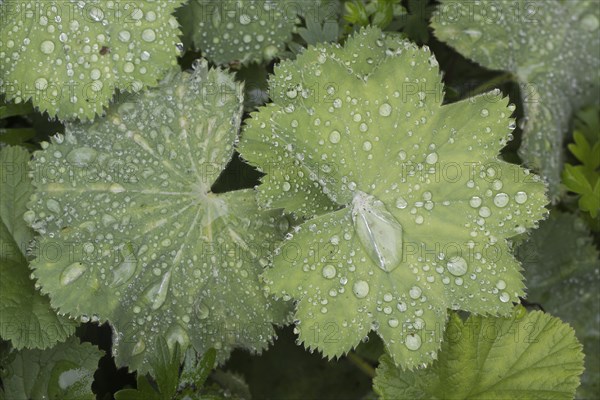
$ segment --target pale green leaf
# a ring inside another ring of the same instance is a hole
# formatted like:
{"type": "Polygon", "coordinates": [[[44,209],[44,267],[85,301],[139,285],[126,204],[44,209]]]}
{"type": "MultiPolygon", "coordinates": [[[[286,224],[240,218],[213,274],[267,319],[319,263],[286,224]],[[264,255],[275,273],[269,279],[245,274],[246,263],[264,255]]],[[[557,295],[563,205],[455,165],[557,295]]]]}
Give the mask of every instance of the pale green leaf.
{"type": "Polygon", "coordinates": [[[72,337],[65,342],[60,343],[51,348],[43,350],[22,350],[17,352],[15,358],[8,367],[7,377],[3,377],[3,386],[6,399],[57,400],[69,399],[74,400],[95,399],[91,386],[99,360],[103,353],[97,347],[87,343],[79,343],[78,338],[72,337]]]}
{"type": "Polygon", "coordinates": [[[155,352],[156,336],[164,335],[171,349],[176,341],[185,349],[191,344],[200,354],[212,347],[217,348],[219,361],[223,361],[234,346],[259,351],[268,345],[274,333],[272,323],[283,323],[288,307],[266,297],[257,276],[268,262],[269,251],[287,229],[286,220],[281,220],[281,211],[258,211],[253,189],[219,194],[211,192],[211,186],[231,158],[240,122],[243,103],[242,88],[231,75],[216,69],[209,70],[204,60],[197,63],[193,74],[172,71],[158,88],[147,91],[132,103],[124,103],[110,112],[106,119],[90,125],[68,125],[65,134],[43,144],[44,150],[33,154],[32,171],[55,171],[51,174],[37,173],[34,182],[36,190],[30,203],[29,219],[41,235],[40,246],[73,247],[72,255],[52,259],[41,253],[32,263],[35,275],[54,306],[71,315],[110,321],[115,331],[114,353],[118,364],[144,371],[148,370],[148,357],[155,352]]]}
{"type": "Polygon", "coordinates": [[[50,2],[39,0],[8,0],[0,3],[0,69],[2,73],[0,80],[1,92],[17,104],[32,98],[33,104],[42,112],[47,111],[51,117],[57,116],[61,119],[73,119],[92,120],[103,113],[117,89],[122,97],[124,92],[136,92],[147,86],[155,86],[169,68],[177,64],[179,25],[171,13],[182,4],[183,0],[138,0],[131,2],[121,2],[94,0],[71,2],[50,2]]]}
{"type": "Polygon", "coordinates": [[[33,236],[33,231],[28,227],[23,218],[28,198],[33,191],[31,180],[28,176],[27,164],[31,155],[22,147],[7,147],[0,150],[0,319],[0,336],[6,340],[10,340],[16,349],[27,348],[45,348],[65,339],[74,332],[76,324],[67,318],[59,315],[50,307],[49,299],[36,290],[30,277],[30,272],[26,258],[26,250],[33,236]]]}
{"type": "Polygon", "coordinates": [[[301,11],[305,7],[310,7],[317,3],[313,0],[300,3],[292,0],[268,1],[244,0],[224,0],[216,2],[212,0],[191,0],[178,14],[183,27],[184,34],[189,42],[193,42],[196,48],[202,51],[203,55],[218,64],[223,64],[231,62],[239,62],[243,63],[269,61],[285,50],[286,42],[290,41],[298,23],[297,11],[301,11]]]}
{"type": "Polygon", "coordinates": [[[472,316],[464,322],[453,312],[448,325],[439,358],[430,368],[414,371],[403,371],[396,367],[388,355],[382,356],[374,383],[375,390],[383,400],[450,399],[479,399],[483,400],[526,399],[572,399],[579,382],[579,377],[583,370],[583,354],[572,328],[555,317],[536,311],[523,316],[524,310],[517,307],[510,318],[499,318],[472,316]]]}
{"type": "Polygon", "coordinates": [[[480,313],[507,314],[524,290],[519,266],[505,240],[535,225],[545,212],[544,186],[538,177],[519,167],[497,159],[515,124],[510,117],[514,108],[496,92],[442,107],[443,88],[436,58],[427,50],[393,36],[383,36],[379,29],[369,28],[349,38],[345,45],[321,45],[310,48],[294,61],[285,61],[278,65],[270,82],[270,95],[275,103],[259,110],[246,124],[239,148],[241,155],[267,174],[258,190],[264,207],[283,207],[309,220],[296,228],[274,256],[274,266],[264,276],[273,294],[298,300],[295,318],[300,339],[307,347],[320,349],[328,357],[340,356],[357,345],[373,329],[382,337],[395,362],[410,369],[433,360],[442,337],[431,334],[437,326],[444,328],[448,307],[480,313]]]}
{"type": "Polygon", "coordinates": [[[583,344],[586,357],[586,370],[582,378],[582,386],[579,392],[582,398],[591,398],[600,391],[600,356],[598,352],[598,343],[600,339],[600,293],[597,289],[600,282],[599,255],[584,221],[572,214],[553,212],[548,220],[541,223],[539,229],[533,232],[529,240],[520,246],[517,253],[523,264],[528,285],[528,301],[540,304],[548,312],[559,317],[573,327],[578,338],[583,344]]]}
{"type": "Polygon", "coordinates": [[[519,82],[525,114],[524,136],[520,154],[529,165],[538,169],[550,184],[550,196],[557,200],[563,161],[563,143],[573,112],[586,103],[597,100],[597,95],[600,84],[600,40],[599,29],[600,9],[595,0],[569,1],[562,3],[557,0],[493,0],[481,2],[442,0],[432,20],[436,36],[456,49],[460,53],[485,67],[513,72],[519,82]]]}

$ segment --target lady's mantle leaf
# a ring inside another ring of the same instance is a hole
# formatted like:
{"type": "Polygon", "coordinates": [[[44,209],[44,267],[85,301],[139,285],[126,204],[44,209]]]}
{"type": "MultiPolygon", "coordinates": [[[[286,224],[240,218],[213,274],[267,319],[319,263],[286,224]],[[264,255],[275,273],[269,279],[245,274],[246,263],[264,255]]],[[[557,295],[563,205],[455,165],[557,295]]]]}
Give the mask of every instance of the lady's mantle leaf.
{"type": "Polygon", "coordinates": [[[75,322],[57,314],[50,306],[50,300],[35,289],[34,282],[29,278],[30,272],[25,255],[29,243],[33,237],[33,232],[23,219],[27,200],[33,191],[31,180],[27,175],[27,164],[31,155],[22,147],[7,147],[0,150],[0,209],[0,336],[6,340],[10,340],[15,349],[28,348],[45,348],[65,339],[75,331],[75,322]]]}
{"type": "Polygon", "coordinates": [[[319,3],[314,0],[299,2],[290,0],[268,1],[244,0],[193,0],[179,12],[179,17],[182,22],[184,34],[198,49],[202,50],[204,56],[219,64],[237,61],[243,63],[269,61],[284,50],[286,42],[290,40],[298,22],[297,13],[305,7],[313,7],[319,3]]]}
{"type": "Polygon", "coordinates": [[[281,237],[279,211],[258,212],[252,189],[218,194],[210,192],[211,185],[231,158],[242,112],[242,88],[227,73],[209,69],[203,60],[193,75],[172,72],[157,89],[146,92],[133,103],[123,103],[103,120],[91,125],[68,125],[65,136],[44,144],[45,150],[35,153],[31,166],[36,189],[26,216],[41,235],[40,248],[56,247],[63,252],[53,258],[41,251],[32,264],[43,292],[48,293],[54,306],[75,316],[109,319],[115,330],[115,354],[119,365],[129,364],[134,369],[147,370],[148,356],[155,352],[156,336],[164,335],[171,348],[178,341],[184,349],[190,344],[200,353],[211,347],[217,348],[219,360],[223,360],[235,345],[258,351],[265,347],[273,335],[272,323],[282,323],[286,310],[264,296],[258,277],[266,263],[267,252],[281,237]]]}
{"type": "Polygon", "coordinates": [[[91,386],[99,360],[103,354],[98,348],[88,343],[79,343],[78,338],[72,337],[67,341],[45,350],[20,350],[8,368],[8,376],[3,378],[4,395],[6,399],[30,399],[34,400],[51,399],[68,399],[72,400],[95,399],[91,386]]]}
{"type": "Polygon", "coordinates": [[[523,316],[524,309],[517,307],[511,318],[496,318],[472,316],[465,323],[453,312],[448,325],[439,358],[430,368],[413,372],[397,369],[388,355],[382,356],[373,387],[383,400],[448,399],[483,399],[487,400],[502,399],[572,399],[579,384],[579,377],[583,370],[583,353],[572,328],[555,317],[536,311],[523,316]]]}
{"type": "Polygon", "coordinates": [[[442,106],[443,93],[437,62],[430,52],[393,36],[384,37],[378,29],[365,29],[348,40],[345,46],[327,45],[310,48],[295,61],[281,62],[269,84],[274,104],[261,109],[248,121],[239,149],[243,157],[267,173],[260,188],[262,201],[266,207],[284,207],[303,216],[320,215],[302,224],[276,254],[273,268],[264,273],[273,293],[298,299],[296,314],[300,338],[308,347],[321,349],[328,357],[338,356],[356,346],[371,329],[378,331],[396,363],[409,368],[432,361],[439,346],[449,307],[480,313],[507,314],[524,291],[518,263],[513,257],[505,239],[532,227],[544,215],[544,186],[536,176],[496,158],[512,130],[511,107],[496,93],[442,106]]]}
{"type": "Polygon", "coordinates": [[[0,84],[7,97],[17,103],[31,99],[34,105],[51,116],[57,115],[61,119],[94,119],[96,114],[101,115],[116,90],[136,92],[146,86],[154,86],[175,63],[179,50],[177,46],[179,30],[177,21],[171,14],[184,0],[172,0],[121,2],[95,0],[55,2],[35,0],[9,0],[0,3],[0,69],[2,73],[0,84]]]}
{"type": "Polygon", "coordinates": [[[586,356],[586,370],[582,378],[582,385],[578,392],[582,398],[593,398],[600,390],[600,332],[598,328],[600,324],[600,293],[597,288],[600,283],[598,252],[584,222],[573,214],[552,212],[548,220],[541,223],[540,228],[533,233],[530,239],[519,248],[517,253],[523,264],[528,285],[528,300],[541,305],[547,311],[567,322],[572,326],[583,345],[586,356]]]}
{"type": "Polygon", "coordinates": [[[488,68],[512,71],[519,80],[527,122],[524,128],[523,144],[520,153],[527,163],[536,167],[549,180],[551,197],[557,199],[563,160],[563,139],[573,112],[588,102],[597,100],[597,95],[600,84],[600,9],[596,0],[569,1],[563,2],[556,0],[495,0],[479,2],[443,0],[432,20],[435,35],[455,48],[462,54],[488,68]]]}

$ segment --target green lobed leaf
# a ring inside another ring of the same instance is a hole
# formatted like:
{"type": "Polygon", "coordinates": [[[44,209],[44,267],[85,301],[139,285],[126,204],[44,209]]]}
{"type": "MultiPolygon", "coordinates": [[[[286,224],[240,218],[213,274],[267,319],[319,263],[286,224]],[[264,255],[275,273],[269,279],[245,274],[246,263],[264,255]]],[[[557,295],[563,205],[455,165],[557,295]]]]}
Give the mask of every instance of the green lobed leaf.
{"type": "Polygon", "coordinates": [[[264,278],[274,295],[298,300],[295,315],[299,337],[306,347],[320,349],[328,358],[340,356],[354,347],[372,330],[378,331],[395,362],[408,369],[433,361],[443,336],[435,333],[446,325],[447,307],[479,313],[507,314],[524,291],[519,264],[512,254],[506,239],[532,228],[545,213],[544,184],[526,170],[498,159],[499,150],[505,145],[514,126],[510,116],[514,108],[495,92],[442,107],[443,89],[437,61],[429,51],[370,27],[349,38],[345,45],[321,45],[309,49],[295,60],[279,63],[270,82],[270,96],[275,103],[262,108],[247,121],[239,147],[242,156],[266,174],[258,191],[263,207],[281,207],[307,219],[276,252],[273,268],[265,271],[264,278]]]}
{"type": "Polygon", "coordinates": [[[8,367],[8,376],[3,378],[3,393],[6,399],[26,399],[37,400],[48,399],[52,400],[67,399],[72,400],[95,399],[91,386],[98,363],[103,354],[97,347],[87,343],[79,343],[78,338],[72,337],[65,342],[56,344],[53,348],[42,350],[22,350],[17,352],[15,358],[8,367]]]}
{"type": "Polygon", "coordinates": [[[33,232],[23,220],[23,215],[26,210],[26,203],[33,190],[31,179],[27,175],[27,164],[30,158],[29,152],[23,148],[9,146],[0,150],[0,306],[0,335],[3,339],[11,341],[14,348],[46,348],[64,340],[74,332],[76,323],[63,316],[59,316],[51,307],[49,299],[36,290],[30,276],[26,254],[27,247],[33,238],[33,232]]]}
{"type": "Polygon", "coordinates": [[[171,13],[182,4],[184,0],[141,0],[126,3],[95,0],[72,2],[50,2],[39,0],[8,0],[0,3],[0,68],[3,72],[0,82],[1,91],[7,98],[17,103],[29,100],[42,112],[47,111],[51,117],[57,116],[61,119],[72,119],[93,120],[96,115],[102,115],[116,90],[136,92],[147,86],[155,86],[170,67],[177,65],[179,25],[171,13]]]}
{"type": "Polygon", "coordinates": [[[158,88],[147,91],[132,103],[123,103],[95,124],[67,126],[66,133],[43,145],[44,150],[35,153],[31,165],[36,191],[31,199],[26,217],[40,234],[40,247],[54,246],[66,250],[56,260],[40,253],[31,265],[44,293],[49,293],[53,305],[61,311],[86,320],[91,318],[110,321],[114,329],[114,353],[118,365],[127,365],[142,372],[148,369],[148,357],[156,351],[155,345],[157,336],[165,336],[170,348],[178,341],[183,349],[191,344],[196,351],[203,352],[212,347],[217,348],[219,361],[223,361],[234,346],[257,352],[267,346],[274,333],[272,325],[284,322],[288,306],[266,297],[258,278],[268,261],[269,251],[287,229],[287,220],[281,218],[281,210],[258,211],[253,189],[214,194],[210,187],[230,160],[239,127],[243,104],[242,87],[228,74],[217,69],[209,70],[205,60],[195,63],[196,71],[192,74],[172,71],[158,88]]]}
{"type": "Polygon", "coordinates": [[[583,345],[586,356],[586,370],[582,378],[582,386],[578,392],[581,398],[593,398],[600,389],[600,358],[598,350],[600,317],[600,294],[597,289],[600,279],[600,273],[598,269],[599,255],[584,221],[572,214],[557,212],[552,212],[549,219],[541,223],[539,229],[533,232],[529,240],[520,246],[517,253],[523,264],[528,285],[528,300],[542,305],[545,310],[567,322],[574,328],[577,336],[583,345]]]}
{"type": "Polygon", "coordinates": [[[583,370],[583,354],[572,328],[558,319],[542,312],[536,311],[523,315],[524,309],[517,307],[510,318],[497,318],[472,316],[464,322],[454,312],[449,321],[439,358],[430,368],[414,371],[403,371],[396,367],[388,355],[382,356],[374,382],[374,388],[382,400],[449,399],[479,399],[483,400],[506,399],[572,399],[579,384],[579,377],[583,370]]]}
{"type": "Polygon", "coordinates": [[[550,195],[553,200],[558,199],[563,159],[563,143],[573,112],[586,103],[596,101],[600,80],[600,37],[598,33],[600,12],[595,0],[569,1],[562,3],[557,0],[494,0],[483,2],[458,2],[451,0],[442,0],[432,20],[432,25],[438,38],[452,46],[460,53],[485,67],[513,72],[519,83],[525,114],[524,135],[520,154],[527,164],[538,169],[549,182],[550,195]]]}
{"type": "Polygon", "coordinates": [[[297,11],[301,11],[303,7],[310,7],[319,2],[313,0],[301,3],[291,0],[269,1],[245,0],[224,0],[216,2],[212,0],[192,0],[179,13],[179,18],[183,26],[183,30],[188,42],[193,42],[196,48],[202,51],[204,56],[218,64],[223,64],[236,61],[242,63],[269,61],[284,51],[286,42],[290,41],[298,20],[297,11]]]}

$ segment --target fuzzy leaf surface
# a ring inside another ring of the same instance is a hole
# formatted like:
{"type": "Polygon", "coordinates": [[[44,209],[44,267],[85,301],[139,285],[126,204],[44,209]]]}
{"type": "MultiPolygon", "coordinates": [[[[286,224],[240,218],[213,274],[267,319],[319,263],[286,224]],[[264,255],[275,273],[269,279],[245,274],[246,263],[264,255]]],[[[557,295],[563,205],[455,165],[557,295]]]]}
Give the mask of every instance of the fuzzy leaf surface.
{"type": "Polygon", "coordinates": [[[51,307],[49,299],[36,290],[30,276],[30,272],[26,258],[26,250],[33,237],[33,232],[23,219],[27,201],[33,190],[33,185],[27,173],[27,164],[30,158],[29,152],[22,147],[5,147],[0,152],[0,174],[2,178],[0,194],[0,335],[3,339],[11,341],[13,347],[17,349],[28,348],[46,348],[64,340],[74,332],[75,322],[57,314],[51,307]]]}
{"type": "Polygon", "coordinates": [[[600,84],[600,38],[599,31],[600,9],[594,0],[571,1],[545,0],[496,0],[481,2],[442,0],[432,19],[432,25],[438,38],[453,47],[460,53],[487,68],[510,71],[515,75],[519,83],[526,117],[523,140],[520,154],[529,165],[536,168],[549,182],[551,199],[558,199],[563,161],[563,141],[573,113],[588,102],[597,101],[597,95],[600,84]]]}
{"type": "Polygon", "coordinates": [[[500,318],[472,316],[464,322],[455,312],[451,316],[439,357],[430,368],[414,371],[403,371],[396,367],[388,355],[382,356],[373,387],[382,400],[449,399],[497,400],[508,399],[573,399],[583,368],[583,353],[571,327],[556,317],[537,311],[524,315],[524,309],[517,307],[509,318],[500,318]]]}
{"type": "Polygon", "coordinates": [[[193,74],[172,71],[157,89],[147,91],[132,103],[125,103],[112,110],[106,118],[94,124],[68,126],[64,137],[57,137],[41,151],[35,153],[31,171],[56,171],[51,176],[38,173],[33,181],[36,189],[29,205],[29,219],[41,235],[40,247],[52,245],[73,250],[54,260],[41,254],[31,264],[44,292],[50,295],[53,306],[74,316],[110,321],[114,329],[114,352],[118,364],[147,371],[149,355],[155,353],[156,336],[164,336],[171,349],[177,341],[183,349],[191,344],[196,351],[203,352],[212,347],[216,348],[220,362],[237,346],[257,352],[267,346],[273,335],[272,323],[283,323],[287,307],[266,297],[258,278],[267,262],[268,252],[281,237],[280,211],[258,211],[253,189],[218,194],[211,191],[211,186],[231,158],[243,107],[242,88],[231,75],[216,69],[209,70],[206,61],[201,61],[193,74]]]}
{"type": "Polygon", "coordinates": [[[17,103],[30,99],[39,110],[62,120],[71,119],[92,120],[103,113],[116,91],[136,92],[147,86],[154,86],[172,66],[177,65],[179,25],[172,13],[182,4],[184,0],[141,0],[126,3],[89,0],[74,2],[51,2],[36,0],[8,0],[0,3],[0,18],[2,22],[0,29],[0,68],[2,75],[0,86],[9,99],[17,103]]]}
{"type": "Polygon", "coordinates": [[[395,36],[385,36],[377,28],[368,28],[349,38],[345,45],[321,45],[310,48],[294,61],[285,61],[278,65],[270,82],[270,96],[275,103],[260,109],[246,123],[239,150],[243,157],[267,174],[259,187],[261,204],[265,207],[282,207],[306,220],[275,253],[274,267],[263,275],[273,294],[298,300],[295,316],[300,339],[308,348],[318,348],[328,357],[337,357],[354,348],[370,330],[377,330],[396,363],[410,369],[433,360],[443,337],[432,332],[444,329],[448,307],[479,313],[508,314],[524,291],[519,265],[505,240],[532,227],[545,213],[544,187],[539,178],[518,166],[501,161],[497,157],[513,128],[512,107],[498,92],[442,106],[443,90],[437,61],[431,53],[395,36]]]}

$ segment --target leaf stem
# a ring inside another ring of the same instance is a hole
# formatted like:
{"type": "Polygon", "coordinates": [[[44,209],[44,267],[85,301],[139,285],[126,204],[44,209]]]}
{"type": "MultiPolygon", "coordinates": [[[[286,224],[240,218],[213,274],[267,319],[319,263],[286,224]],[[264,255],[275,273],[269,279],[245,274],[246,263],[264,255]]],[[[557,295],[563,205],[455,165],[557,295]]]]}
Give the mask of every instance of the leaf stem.
{"type": "Polygon", "coordinates": [[[374,368],[368,363],[360,357],[357,355],[353,353],[348,353],[347,356],[348,360],[356,366],[367,375],[371,378],[373,378],[376,376],[376,372],[374,368]]]}

